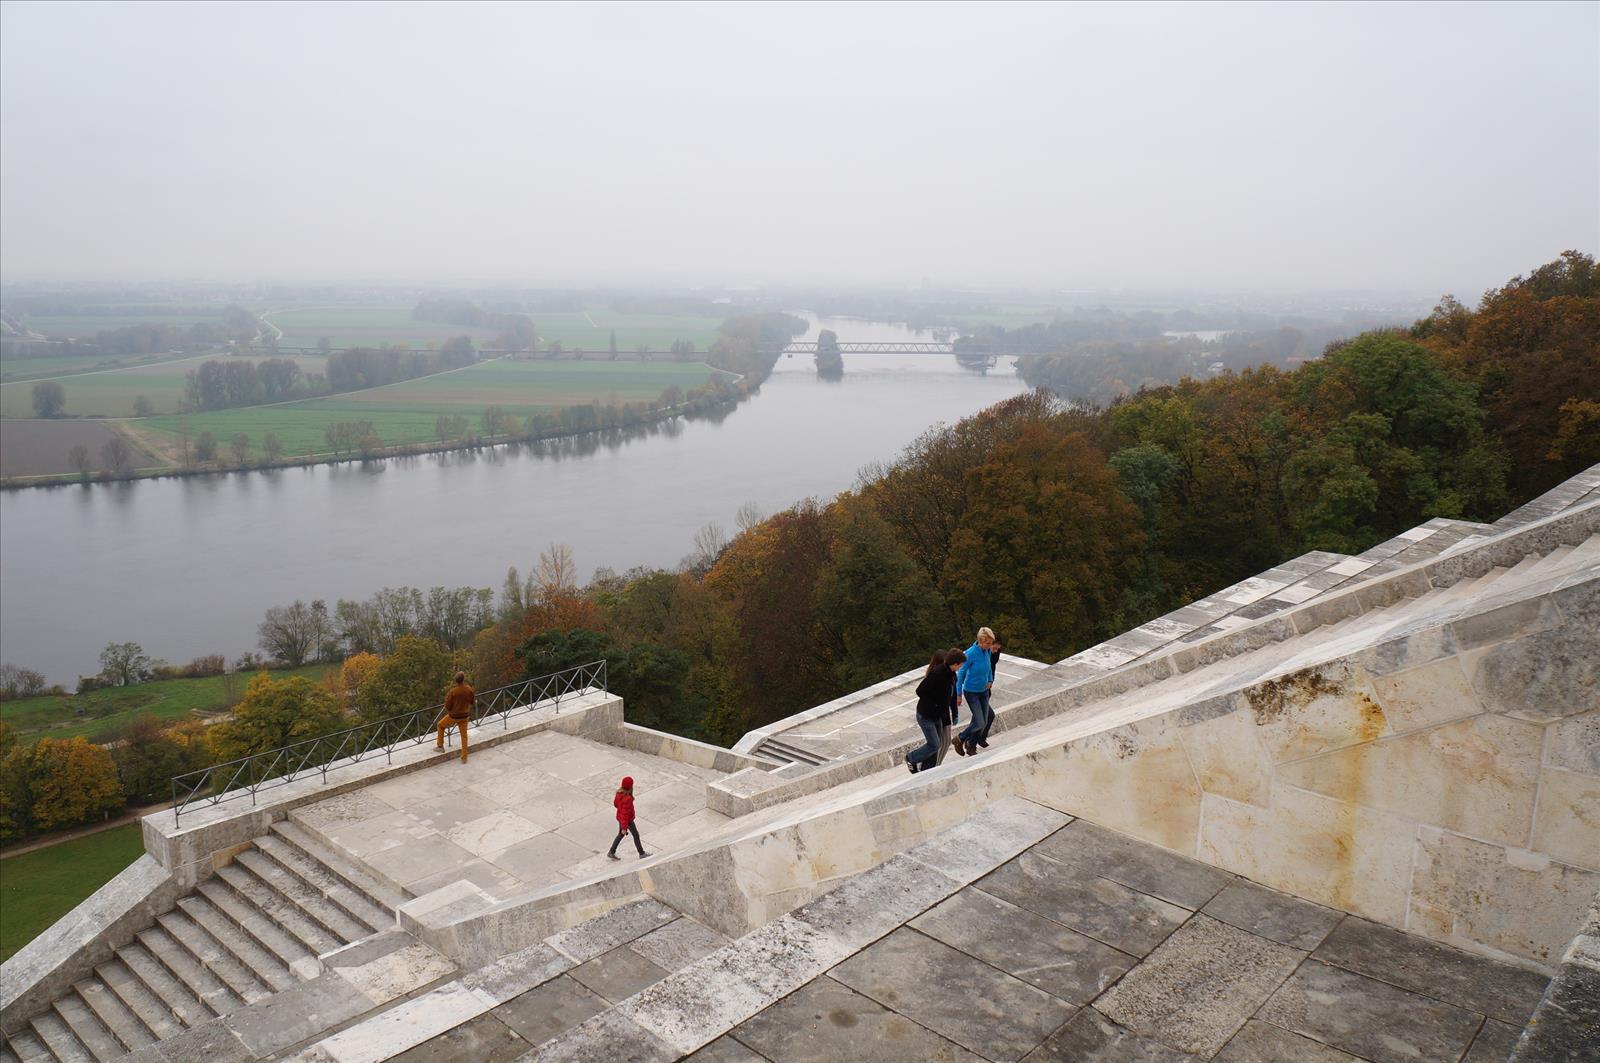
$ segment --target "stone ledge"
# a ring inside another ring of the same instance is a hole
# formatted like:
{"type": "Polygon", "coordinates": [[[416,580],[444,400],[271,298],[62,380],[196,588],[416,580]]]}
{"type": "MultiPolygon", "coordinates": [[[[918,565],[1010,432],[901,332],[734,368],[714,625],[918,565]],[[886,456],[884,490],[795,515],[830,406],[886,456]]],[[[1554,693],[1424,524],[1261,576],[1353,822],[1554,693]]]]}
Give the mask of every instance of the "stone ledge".
{"type": "Polygon", "coordinates": [[[0,1029],[9,1033],[22,1028],[33,1015],[49,1007],[51,1001],[70,990],[73,984],[92,974],[95,966],[110,959],[115,949],[127,944],[157,916],[171,909],[182,892],[173,876],[152,857],[145,854],[0,965],[0,1029]]]}
{"type": "Polygon", "coordinates": [[[595,741],[731,775],[746,769],[768,772],[783,767],[780,763],[741,753],[680,736],[628,723],[596,730],[586,736],[595,741]]]}

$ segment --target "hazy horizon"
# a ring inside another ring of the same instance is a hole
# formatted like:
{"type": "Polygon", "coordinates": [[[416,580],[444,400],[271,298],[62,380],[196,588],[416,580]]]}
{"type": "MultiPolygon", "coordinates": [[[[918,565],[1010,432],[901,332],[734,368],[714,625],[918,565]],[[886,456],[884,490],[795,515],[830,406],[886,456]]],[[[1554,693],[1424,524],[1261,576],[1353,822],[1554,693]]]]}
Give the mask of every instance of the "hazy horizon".
{"type": "Polygon", "coordinates": [[[7,281],[195,281],[412,285],[631,286],[855,285],[1033,290],[1380,291],[1473,295],[1575,247],[1593,253],[1600,238],[1600,6],[1592,4],[1438,5],[911,5],[7,4],[0,4],[0,264],[7,281]]]}

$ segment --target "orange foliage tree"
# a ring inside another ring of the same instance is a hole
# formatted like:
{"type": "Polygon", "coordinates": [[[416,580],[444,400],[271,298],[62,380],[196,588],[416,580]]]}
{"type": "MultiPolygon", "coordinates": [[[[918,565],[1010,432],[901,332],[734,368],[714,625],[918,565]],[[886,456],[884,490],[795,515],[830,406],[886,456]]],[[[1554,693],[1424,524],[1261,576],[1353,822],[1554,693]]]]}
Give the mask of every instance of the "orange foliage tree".
{"type": "Polygon", "coordinates": [[[48,830],[83,823],[106,815],[123,807],[124,799],[114,760],[109,751],[79,736],[69,739],[40,739],[33,748],[29,785],[33,800],[33,818],[39,829],[48,830]]]}

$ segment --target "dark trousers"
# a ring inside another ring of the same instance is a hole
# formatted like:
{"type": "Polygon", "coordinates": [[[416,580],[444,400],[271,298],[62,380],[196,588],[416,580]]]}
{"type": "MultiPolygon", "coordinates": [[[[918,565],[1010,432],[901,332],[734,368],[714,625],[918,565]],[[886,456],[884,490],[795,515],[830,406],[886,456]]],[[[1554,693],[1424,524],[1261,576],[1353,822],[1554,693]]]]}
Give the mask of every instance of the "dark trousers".
{"type": "Polygon", "coordinates": [[[630,832],[639,855],[643,857],[644,851],[638,830],[634,822],[630,822],[626,827],[620,829],[609,850],[610,854],[614,855],[623,838],[630,832]]]}
{"type": "Polygon", "coordinates": [[[920,770],[934,765],[939,750],[941,726],[939,721],[918,715],[917,721],[925,740],[925,744],[907,754],[907,762],[920,770]]]}
{"type": "Polygon", "coordinates": [[[963,742],[975,741],[977,737],[986,734],[992,720],[989,691],[963,691],[963,696],[968,706],[972,719],[959,736],[963,742]]]}

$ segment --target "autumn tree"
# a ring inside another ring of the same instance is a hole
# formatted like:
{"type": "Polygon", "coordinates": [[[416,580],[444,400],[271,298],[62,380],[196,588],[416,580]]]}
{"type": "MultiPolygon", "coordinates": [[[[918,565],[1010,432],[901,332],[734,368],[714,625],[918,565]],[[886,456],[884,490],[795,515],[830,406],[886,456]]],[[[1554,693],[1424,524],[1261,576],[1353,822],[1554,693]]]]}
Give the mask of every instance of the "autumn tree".
{"type": "Polygon", "coordinates": [[[442,702],[450,684],[455,665],[452,655],[428,637],[402,636],[397,640],[394,648],[358,689],[356,702],[359,714],[366,720],[387,718],[442,702]]]}
{"type": "Polygon", "coordinates": [[[32,817],[37,828],[45,831],[102,818],[121,808],[125,801],[111,752],[78,736],[70,739],[41,739],[33,746],[28,785],[33,802],[32,817]]]}
{"type": "Polygon", "coordinates": [[[280,660],[293,667],[298,667],[317,657],[330,634],[330,622],[325,605],[318,601],[309,606],[299,599],[290,605],[269,608],[263,621],[258,627],[259,646],[275,660],[280,660]]]}
{"type": "Polygon", "coordinates": [[[218,444],[214,434],[208,430],[203,430],[196,436],[195,447],[195,459],[202,462],[209,462],[216,459],[218,444]]]}
{"type": "Polygon", "coordinates": [[[250,440],[248,435],[244,433],[236,433],[229,442],[236,464],[242,467],[247,463],[250,447],[250,440]]]}
{"type": "Polygon", "coordinates": [[[137,718],[122,731],[112,753],[124,795],[130,803],[147,805],[170,797],[173,777],[198,769],[204,765],[204,750],[189,742],[177,740],[170,736],[158,718],[148,715],[137,718]]]}
{"type": "Polygon", "coordinates": [[[211,727],[208,734],[213,755],[220,761],[229,761],[341,730],[351,723],[333,697],[323,688],[301,675],[275,679],[263,670],[251,679],[241,700],[228,719],[211,727]]]}

